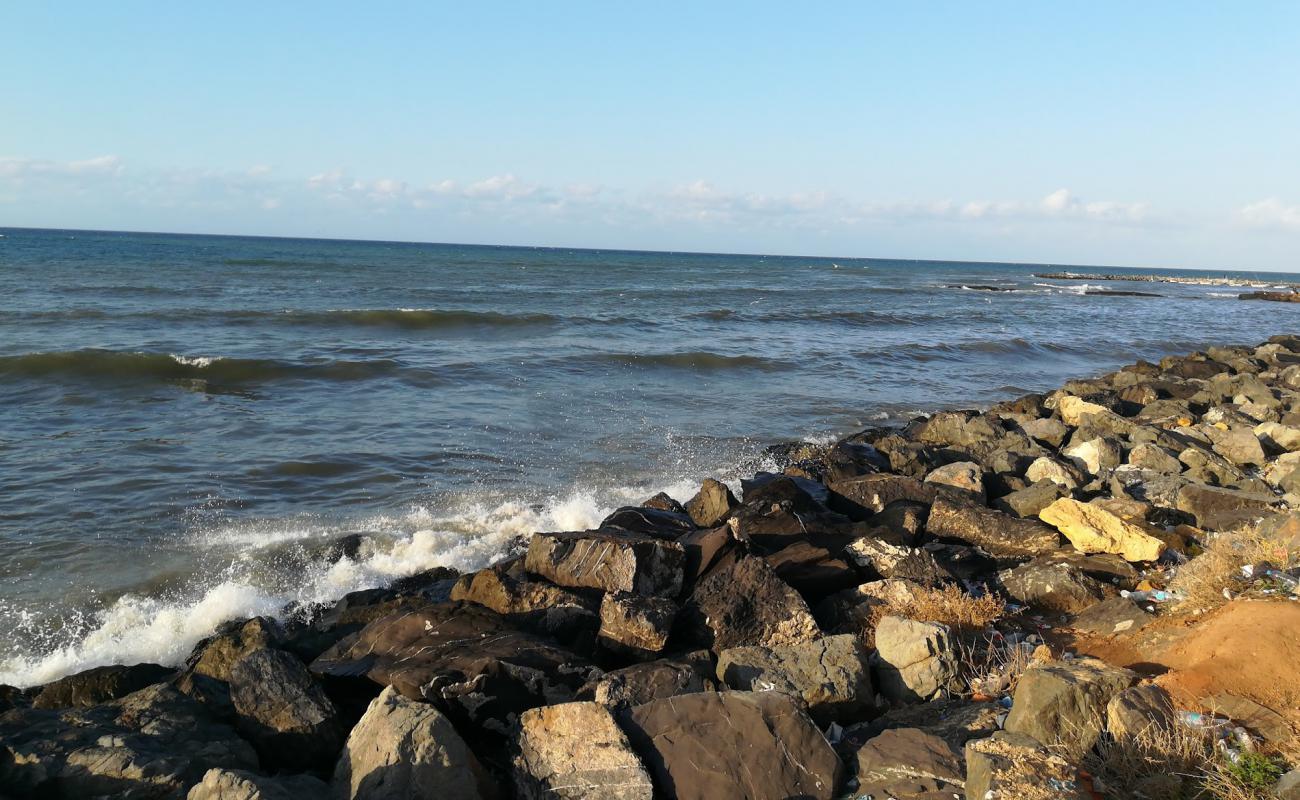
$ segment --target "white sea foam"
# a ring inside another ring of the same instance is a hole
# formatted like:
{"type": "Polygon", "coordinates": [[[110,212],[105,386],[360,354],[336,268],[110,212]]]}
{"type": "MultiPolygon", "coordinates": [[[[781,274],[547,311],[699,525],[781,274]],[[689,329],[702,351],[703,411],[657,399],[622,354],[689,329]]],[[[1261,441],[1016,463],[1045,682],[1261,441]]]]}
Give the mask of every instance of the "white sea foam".
{"type": "Polygon", "coordinates": [[[196,535],[193,544],[199,553],[222,560],[228,565],[206,584],[157,597],[126,594],[85,621],[75,639],[42,642],[39,651],[0,657],[0,683],[24,687],[38,685],[96,666],[150,662],[172,666],[181,664],[197,642],[213,633],[222,622],[258,615],[278,616],[293,604],[327,603],[353,591],[387,585],[393,580],[441,565],[464,571],[482,568],[510,551],[517,538],[537,531],[592,529],[617,506],[638,502],[660,490],[685,501],[698,488],[696,482],[683,480],[661,487],[617,487],[599,491],[576,491],[538,503],[464,499],[442,510],[417,505],[403,514],[373,516],[349,521],[310,520],[266,521],[216,527],[196,535]],[[349,531],[369,531],[355,560],[315,561],[293,575],[267,576],[268,550],[328,542],[349,531]]]}
{"type": "Polygon", "coordinates": [[[219,360],[219,357],[191,357],[175,354],[170,354],[171,358],[182,365],[193,366],[204,368],[210,366],[214,361],[219,360]]]}

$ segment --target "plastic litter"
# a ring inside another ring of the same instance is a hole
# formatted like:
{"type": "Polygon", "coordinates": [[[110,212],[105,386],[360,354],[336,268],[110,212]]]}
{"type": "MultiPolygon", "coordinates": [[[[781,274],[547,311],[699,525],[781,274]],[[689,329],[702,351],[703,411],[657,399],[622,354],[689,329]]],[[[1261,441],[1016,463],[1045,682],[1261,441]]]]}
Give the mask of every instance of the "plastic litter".
{"type": "Polygon", "coordinates": [[[1182,600],[1183,596],[1179,593],[1160,590],[1128,591],[1120,591],[1121,596],[1139,603],[1149,602],[1154,603],[1159,603],[1182,600]]]}

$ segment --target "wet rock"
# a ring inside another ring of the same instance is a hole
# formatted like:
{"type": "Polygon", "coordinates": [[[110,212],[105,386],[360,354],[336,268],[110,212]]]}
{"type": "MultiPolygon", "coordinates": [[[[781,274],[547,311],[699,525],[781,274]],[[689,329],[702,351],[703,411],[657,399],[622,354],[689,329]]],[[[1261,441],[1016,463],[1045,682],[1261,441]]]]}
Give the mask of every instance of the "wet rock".
{"type": "Polygon", "coordinates": [[[497,797],[496,787],[448,718],[431,704],[410,700],[389,686],[374,700],[349,735],[333,774],[333,787],[337,794],[351,800],[387,800],[391,798],[439,797],[449,800],[474,800],[497,797]]]}
{"type": "Polygon", "coordinates": [[[355,687],[356,680],[363,677],[380,686],[392,686],[408,698],[434,702],[458,718],[493,733],[505,734],[517,714],[533,706],[570,701],[574,691],[591,677],[595,669],[581,657],[542,638],[512,628],[500,615],[480,606],[453,601],[400,612],[374,621],[353,638],[339,643],[313,662],[312,671],[341,687],[355,687]]]}
{"type": "Polygon", "coordinates": [[[608,592],[627,592],[650,596],[675,596],[682,588],[685,556],[681,545],[646,534],[615,531],[591,531],[564,533],[537,533],[532,537],[525,559],[525,570],[563,587],[599,589],[608,592]]]}
{"type": "Polygon", "coordinates": [[[830,550],[805,542],[798,542],[764,557],[780,578],[811,602],[815,602],[829,594],[856,585],[860,579],[859,573],[844,559],[833,556],[830,550]]]}
{"type": "Polygon", "coordinates": [[[821,635],[805,601],[795,590],[781,580],[769,564],[761,558],[748,556],[712,573],[699,582],[683,609],[682,616],[691,638],[716,652],[732,647],[751,645],[775,646],[810,641],[821,635]]]}
{"type": "Polygon", "coordinates": [[[600,625],[598,638],[601,644],[614,651],[640,657],[652,657],[663,649],[667,643],[678,609],[677,603],[667,598],[650,597],[622,593],[605,595],[600,607],[600,625]]]}
{"type": "Polygon", "coordinates": [[[1059,537],[1056,531],[1035,520],[1019,519],[998,511],[953,502],[939,497],[933,504],[927,524],[927,531],[934,536],[957,539],[978,546],[995,557],[1031,557],[1056,550],[1059,546],[1059,537]]]}
{"type": "Polygon", "coordinates": [[[311,775],[292,775],[269,777],[246,771],[213,768],[204,775],[202,781],[190,789],[185,800],[305,800],[309,798],[323,798],[329,795],[331,787],[311,775]]]}
{"type": "Polygon", "coordinates": [[[1082,787],[1078,770],[1073,764],[1054,754],[1031,736],[1000,730],[988,738],[971,741],[965,746],[966,771],[965,800],[989,800],[993,798],[1052,798],[1056,800],[1089,800],[1090,796],[1082,787]]]}
{"type": "Polygon", "coordinates": [[[1154,561],[1164,552],[1165,543],[1133,523],[1124,520],[1104,508],[1063,497],[1044,509],[1039,515],[1042,520],[1056,527],[1073,545],[1078,551],[1085,553],[1115,553],[1130,561],[1154,561]]]}
{"type": "Polygon", "coordinates": [[[687,512],[684,506],[666,493],[664,492],[659,492],[640,504],[640,507],[662,511],[671,512],[675,514],[686,514],[687,512]]]}
{"type": "Polygon", "coordinates": [[[1040,511],[1056,500],[1070,495],[1069,490],[1064,486],[1049,479],[1042,479],[1027,488],[1013,492],[997,499],[994,503],[996,509],[1020,518],[1036,519],[1040,511]]]}
{"type": "Polygon", "coordinates": [[[878,662],[877,671],[881,693],[892,700],[907,702],[924,702],[956,688],[957,670],[957,656],[955,643],[948,627],[940,623],[920,622],[895,616],[884,616],[874,631],[878,662]]]}
{"type": "Polygon", "coordinates": [[[1098,602],[1114,591],[1070,564],[1046,558],[1040,558],[999,573],[999,579],[1006,593],[1018,602],[1039,610],[1058,613],[1073,613],[1081,611],[1098,602]]]}
{"type": "Polygon", "coordinates": [[[832,483],[829,487],[831,493],[830,502],[833,509],[853,519],[868,519],[873,513],[882,511],[888,505],[897,501],[904,500],[928,505],[934,501],[938,490],[934,484],[927,484],[914,478],[886,473],[879,473],[832,483]]]}
{"type": "Polygon", "coordinates": [[[709,800],[713,798],[742,796],[754,800],[780,800],[797,796],[809,800],[834,797],[842,776],[842,764],[824,736],[791,698],[778,692],[695,693],[632,708],[623,727],[663,795],[681,800],[709,800]]]}
{"type": "Polygon", "coordinates": [[[97,667],[68,676],[45,685],[32,701],[32,707],[39,708],[87,707],[122,697],[156,683],[161,683],[174,675],[177,670],[154,664],[139,664],[132,666],[115,666],[97,667]]]}
{"type": "Polygon", "coordinates": [[[718,688],[713,678],[715,670],[712,655],[707,651],[698,651],[680,658],[654,660],[607,672],[591,680],[577,692],[576,699],[591,700],[611,707],[629,707],[680,695],[706,691],[714,691],[718,688]]]}
{"type": "Polygon", "coordinates": [[[1192,484],[1184,487],[1178,492],[1176,508],[1194,516],[1199,527],[1206,530],[1225,530],[1247,521],[1262,518],[1278,500],[1270,494],[1244,491],[1192,484]]]}
{"type": "Polygon", "coordinates": [[[1153,684],[1143,684],[1125,689],[1114,696],[1106,706],[1106,731],[1115,739],[1138,736],[1149,729],[1172,731],[1177,722],[1173,700],[1166,690],[1153,684]]]}
{"type": "Polygon", "coordinates": [[[829,493],[826,486],[817,481],[784,475],[760,472],[750,479],[742,481],[742,505],[766,508],[778,507],[785,511],[803,514],[819,513],[828,510],[829,493]]]}
{"type": "Polygon", "coordinates": [[[873,694],[867,658],[868,654],[857,635],[826,636],[813,642],[777,647],[743,647],[724,650],[718,656],[717,673],[718,679],[734,690],[782,692],[799,700],[820,727],[832,721],[851,719],[870,710],[873,704],[873,694]]]}
{"type": "Polygon", "coordinates": [[[222,681],[228,681],[233,665],[250,653],[263,648],[280,646],[284,633],[276,621],[263,617],[255,617],[244,621],[228,623],[219,628],[214,635],[198,643],[185,665],[185,671],[207,676],[222,681]]]}
{"type": "Polygon", "coordinates": [[[618,531],[634,534],[644,534],[666,539],[672,539],[684,533],[694,529],[695,525],[685,512],[668,511],[647,507],[634,507],[630,506],[617,509],[604,519],[597,528],[602,531],[618,531]]]}
{"type": "Polygon", "coordinates": [[[965,783],[965,761],[963,753],[936,736],[917,728],[898,728],[885,731],[868,741],[856,754],[856,775],[859,782],[858,795],[895,798],[899,800],[929,800],[940,797],[960,796],[965,783]]]}
{"type": "Polygon", "coordinates": [[[1113,697],[1131,685],[1135,676],[1128,670],[1111,666],[1095,659],[1085,658],[1066,662],[1055,662],[1035,665],[1021,675],[1014,694],[1012,708],[1004,726],[1008,732],[1024,734],[1046,744],[1059,747],[1061,752],[1071,759],[1079,759],[1094,746],[1102,730],[1107,705],[1113,697]]]}
{"type": "Polygon", "coordinates": [[[606,706],[592,702],[574,702],[529,710],[521,716],[517,755],[514,764],[516,796],[536,800],[559,798],[583,798],[593,800],[651,800],[654,793],[650,777],[606,706]]]}
{"type": "Polygon", "coordinates": [[[700,490],[686,504],[685,510],[699,528],[712,528],[721,524],[739,503],[729,488],[723,482],[710,478],[703,480],[700,490]]]}
{"type": "Polygon", "coordinates": [[[1092,605],[1076,615],[1070,622],[1070,626],[1077,630],[1104,636],[1120,635],[1137,631],[1154,619],[1153,615],[1147,612],[1134,602],[1124,597],[1112,597],[1092,605]]]}
{"type": "Polygon", "coordinates": [[[0,714],[15,708],[22,708],[29,707],[31,698],[29,692],[10,685],[0,684],[0,714]]]}
{"type": "Polygon", "coordinates": [[[546,581],[530,580],[518,567],[518,561],[495,566],[462,576],[451,591],[449,599],[468,601],[491,609],[516,626],[569,643],[589,638],[601,624],[598,616],[599,600],[569,589],[562,588],[546,581]]]}
{"type": "Polygon", "coordinates": [[[80,798],[103,797],[180,798],[212,768],[252,770],[259,764],[253,749],[228,726],[218,721],[202,706],[167,684],[156,684],[117,700],[87,708],[58,709],[17,708],[0,716],[0,784],[7,793],[23,797],[80,798]]]}
{"type": "Polygon", "coordinates": [[[1040,457],[1031,462],[1026,471],[1026,478],[1036,484],[1042,481],[1047,480],[1060,485],[1068,491],[1072,491],[1076,489],[1085,481],[1085,477],[1074,467],[1069,467],[1054,459],[1046,457],[1040,457]]]}
{"type": "Polygon", "coordinates": [[[983,482],[983,472],[979,464],[971,462],[954,462],[934,469],[925,477],[924,482],[947,486],[977,505],[984,505],[986,501],[986,494],[983,482]]]}
{"type": "Polygon", "coordinates": [[[267,648],[255,651],[236,663],[231,670],[230,685],[231,699],[236,711],[238,729],[256,748],[264,764],[293,769],[320,767],[332,762],[343,743],[346,731],[334,706],[298,659],[285,651],[267,648]]]}

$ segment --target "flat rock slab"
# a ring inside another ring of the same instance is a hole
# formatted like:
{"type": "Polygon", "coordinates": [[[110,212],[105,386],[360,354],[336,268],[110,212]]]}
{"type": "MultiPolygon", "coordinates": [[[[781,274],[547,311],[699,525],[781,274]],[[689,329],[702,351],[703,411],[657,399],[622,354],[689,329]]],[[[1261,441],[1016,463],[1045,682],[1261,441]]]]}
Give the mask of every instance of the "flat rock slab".
{"type": "Polygon", "coordinates": [[[1073,629],[1104,636],[1120,636],[1135,632],[1154,620],[1154,615],[1146,611],[1133,601],[1123,597],[1113,597],[1090,606],[1073,617],[1069,624],[1073,629]]]}
{"type": "Polygon", "coordinates": [[[1038,610],[1060,613],[1072,613],[1082,611],[1113,594],[1115,590],[1091,577],[1069,563],[1042,557],[999,573],[998,578],[1007,594],[1019,602],[1038,610]]]}
{"type": "Polygon", "coordinates": [[[435,604],[386,616],[369,624],[352,639],[344,640],[311,663],[311,670],[332,679],[367,678],[383,686],[392,686],[408,698],[436,702],[473,722],[502,734],[508,731],[516,714],[535,706],[567,701],[596,670],[585,659],[540,637],[511,628],[498,614],[476,605],[455,602],[435,604]]]}
{"type": "Polygon", "coordinates": [[[600,624],[597,615],[599,601],[572,590],[563,588],[546,581],[529,579],[525,576],[512,574],[512,570],[498,566],[461,576],[450,592],[450,600],[464,600],[481,605],[502,615],[513,624],[564,641],[569,641],[585,633],[594,632],[600,624]]]}
{"type": "Polygon", "coordinates": [[[899,800],[930,800],[934,798],[949,798],[962,792],[965,782],[965,765],[962,751],[954,748],[941,738],[917,728],[898,728],[884,731],[867,742],[856,754],[856,775],[859,782],[857,796],[887,797],[899,800]]]}
{"type": "Polygon", "coordinates": [[[940,498],[935,500],[927,524],[927,531],[934,536],[957,539],[979,547],[995,557],[1014,558],[1034,557],[1055,551],[1060,547],[1060,538],[1055,530],[1035,520],[1022,519],[994,510],[940,498]]]}
{"type": "Polygon", "coordinates": [[[518,746],[519,755],[515,758],[516,796],[528,800],[552,800],[557,797],[577,800],[651,800],[654,790],[650,777],[608,708],[595,702],[574,702],[529,710],[522,715],[518,746]]]}
{"type": "Polygon", "coordinates": [[[681,545],[649,534],[607,530],[599,531],[534,534],[525,557],[525,569],[560,586],[672,597],[681,591],[684,576],[685,554],[681,545]]]}
{"type": "Polygon", "coordinates": [[[351,732],[333,773],[335,795],[354,800],[388,800],[392,798],[436,797],[447,800],[476,800],[496,797],[496,787],[447,717],[431,704],[408,699],[389,686],[371,704],[351,732]]]}
{"type": "Polygon", "coordinates": [[[660,659],[606,672],[581,688],[577,696],[581,699],[588,699],[612,707],[628,707],[680,695],[708,691],[715,691],[718,687],[713,679],[714,667],[709,651],[699,651],[679,659],[660,659]]]}
{"type": "Polygon", "coordinates": [[[785,800],[792,797],[833,799],[842,776],[842,763],[821,732],[791,697],[777,692],[707,692],[656,701],[632,709],[623,723],[634,748],[638,751],[663,796],[687,800],[709,800],[722,797],[744,797],[753,800],[785,800]]]}
{"type": "Polygon", "coordinates": [[[1193,514],[1199,527],[1209,530],[1225,530],[1250,519],[1265,516],[1271,507],[1277,505],[1278,499],[1269,494],[1192,484],[1179,489],[1176,502],[1178,510],[1193,514]]]}
{"type": "Polygon", "coordinates": [[[797,698],[809,711],[814,720],[820,725],[861,715],[873,705],[873,694],[867,652],[858,636],[847,634],[825,637],[811,642],[771,648],[761,647],[744,647],[725,650],[718,655],[717,678],[733,689],[745,691],[779,691],[797,698]]]}

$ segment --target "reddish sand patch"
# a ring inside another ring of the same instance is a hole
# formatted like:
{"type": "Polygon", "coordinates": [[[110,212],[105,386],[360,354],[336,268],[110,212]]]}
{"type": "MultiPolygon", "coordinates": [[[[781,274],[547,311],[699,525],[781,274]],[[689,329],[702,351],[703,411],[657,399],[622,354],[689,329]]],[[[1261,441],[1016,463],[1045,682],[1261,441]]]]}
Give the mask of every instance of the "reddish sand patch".
{"type": "Polygon", "coordinates": [[[1275,709],[1280,704],[1293,705],[1300,700],[1300,602],[1237,600],[1209,615],[1162,651],[1151,655],[1149,660],[1167,667],[1171,670],[1157,680],[1172,693],[1184,699],[1197,699],[1221,692],[1247,697],[1275,709]]]}

